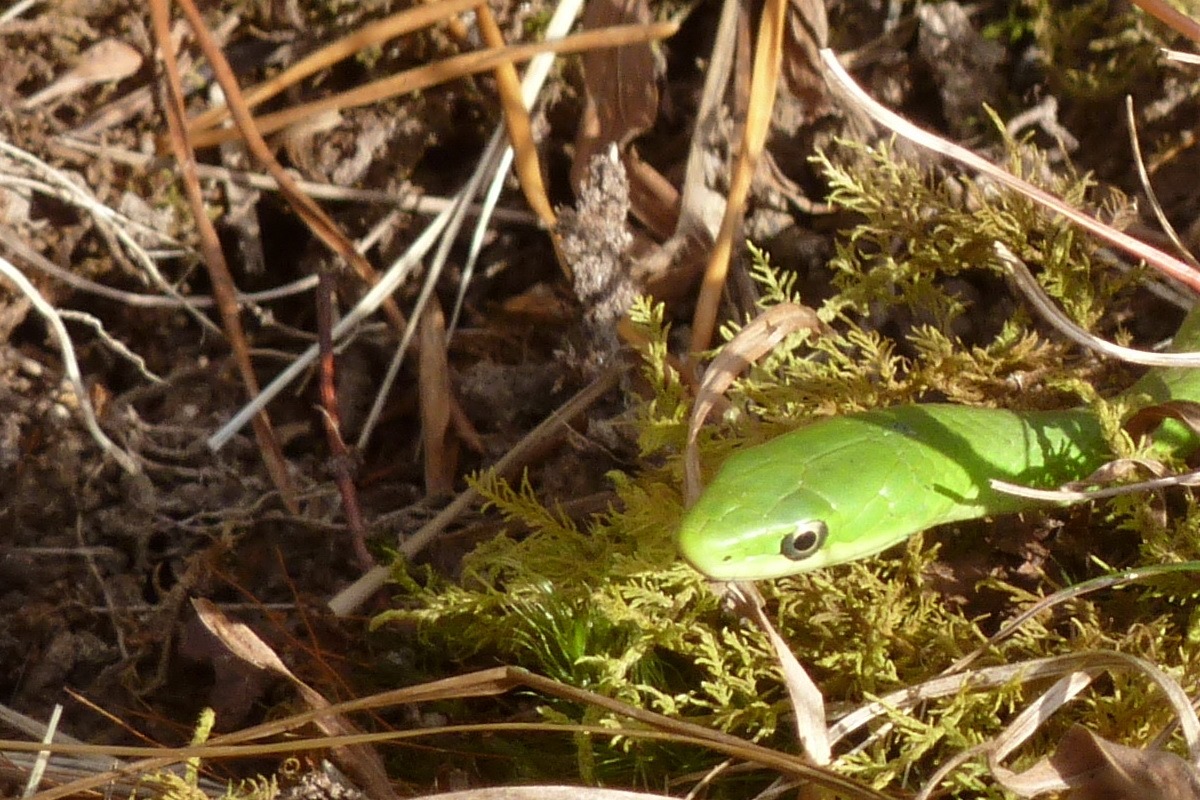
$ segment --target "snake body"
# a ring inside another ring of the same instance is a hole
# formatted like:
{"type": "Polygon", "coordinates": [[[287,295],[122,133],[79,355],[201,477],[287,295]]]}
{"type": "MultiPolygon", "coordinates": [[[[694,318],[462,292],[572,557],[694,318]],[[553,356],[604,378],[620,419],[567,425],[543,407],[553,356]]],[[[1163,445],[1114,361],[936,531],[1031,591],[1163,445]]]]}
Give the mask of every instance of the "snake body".
{"type": "MultiPolygon", "coordinates": [[[[1085,478],[1112,458],[1098,418],[1089,408],[1029,412],[933,403],[904,405],[823,419],[730,456],[683,521],[677,539],[682,556],[701,572],[722,581],[767,579],[813,570],[878,554],[916,533],[942,524],[1021,511],[1046,504],[994,490],[989,481],[996,479],[1042,489],[1085,478]]],[[[1155,368],[1127,391],[1131,399],[1153,403],[1180,400],[1200,401],[1200,369],[1155,368]]],[[[1192,311],[1176,335],[1173,350],[1193,350],[1200,344],[1200,311],[1192,311]]],[[[1178,451],[1195,446],[1195,437],[1170,420],[1158,438],[1166,451],[1178,451]]]]}

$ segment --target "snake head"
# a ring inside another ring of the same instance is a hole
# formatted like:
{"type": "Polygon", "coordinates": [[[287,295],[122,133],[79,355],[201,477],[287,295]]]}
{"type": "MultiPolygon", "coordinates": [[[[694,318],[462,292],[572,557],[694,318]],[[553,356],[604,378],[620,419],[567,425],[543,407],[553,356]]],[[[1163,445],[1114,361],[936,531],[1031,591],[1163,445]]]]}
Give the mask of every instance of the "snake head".
{"type": "Polygon", "coordinates": [[[762,483],[767,477],[761,468],[735,456],[723,468],[709,489],[685,516],[677,540],[681,554],[694,568],[712,578],[720,580],[765,579],[821,568],[830,564],[830,527],[824,519],[838,517],[836,510],[821,497],[793,484],[773,492],[762,483]]]}
{"type": "MultiPolygon", "coordinates": [[[[942,492],[942,481],[928,479],[936,452],[912,437],[913,429],[932,414],[922,408],[910,412],[882,411],[825,419],[728,457],[697,503],[685,515],[677,539],[682,556],[699,571],[717,580],[754,580],[775,578],[819,569],[875,555],[931,525],[954,519],[962,493],[942,492]]],[[[938,476],[958,478],[949,465],[938,476]]]]}
{"type": "MultiPolygon", "coordinates": [[[[790,521],[777,522],[761,512],[770,510],[759,504],[756,512],[742,506],[734,515],[718,513],[725,509],[713,508],[713,503],[703,500],[686,515],[677,540],[681,554],[698,571],[715,580],[755,580],[775,578],[819,569],[874,554],[883,548],[854,537],[836,536],[838,531],[830,527],[824,519],[809,515],[790,521]]],[[[809,498],[805,505],[811,507],[823,505],[819,498],[809,498]]],[[[835,511],[831,517],[839,519],[835,511]]]]}

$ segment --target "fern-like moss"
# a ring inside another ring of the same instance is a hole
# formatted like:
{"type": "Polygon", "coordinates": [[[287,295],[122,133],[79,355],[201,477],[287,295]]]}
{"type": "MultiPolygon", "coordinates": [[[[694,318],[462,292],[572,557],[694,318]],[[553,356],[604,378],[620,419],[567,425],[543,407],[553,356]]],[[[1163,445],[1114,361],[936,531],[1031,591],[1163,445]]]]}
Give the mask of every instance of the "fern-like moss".
{"type": "MultiPolygon", "coordinates": [[[[641,447],[669,455],[637,476],[611,475],[618,500],[612,510],[591,520],[585,529],[540,504],[528,483],[515,488],[484,474],[475,487],[507,519],[532,533],[485,542],[468,558],[457,584],[397,565],[397,586],[406,606],[377,619],[417,621],[427,645],[460,658],[481,652],[641,706],[786,747],[788,711],[773,656],[764,637],[727,615],[702,578],[676,559],[671,537],[682,513],[678,455],[685,441],[689,397],[665,361],[667,332],[660,309],[642,301],[631,315],[650,345],[643,371],[654,395],[640,407],[641,447]]],[[[821,159],[835,202],[860,214],[861,222],[841,239],[834,264],[839,292],[819,310],[837,333],[827,338],[796,337],[755,367],[730,393],[735,414],[701,436],[701,455],[710,469],[736,447],[752,444],[819,415],[932,399],[1022,407],[1069,405],[1095,398],[1069,349],[1040,337],[1020,311],[1007,317],[991,337],[966,344],[950,332],[967,307],[945,280],[969,272],[998,269],[990,256],[997,240],[1040,269],[1045,287],[1078,320],[1092,326],[1120,299],[1129,279],[1095,268],[1091,242],[1026,200],[971,181],[946,179],[900,160],[887,147],[857,148],[861,157],[841,164],[821,159]],[[868,326],[872,315],[900,308],[916,321],[899,342],[868,326]]],[[[916,536],[906,546],[867,561],[768,583],[761,587],[783,631],[836,709],[934,676],[986,639],[979,623],[923,579],[938,553],[916,536]]],[[[1134,625],[1114,626],[1101,600],[1074,600],[1071,618],[1039,617],[989,651],[992,662],[1014,661],[1094,646],[1147,654],[1175,676],[1200,675],[1200,624],[1187,609],[1200,592],[1182,580],[1127,595],[1144,614],[1134,625]]],[[[939,762],[993,734],[1028,694],[1016,684],[984,694],[968,692],[927,704],[919,717],[897,710],[887,731],[836,765],[876,786],[913,788],[939,762]]],[[[1124,677],[1113,681],[1114,692],[1089,695],[1084,713],[1102,717],[1098,732],[1126,741],[1143,741],[1165,713],[1141,682],[1124,677]]],[[[1182,559],[1200,556],[1200,516],[1190,504],[1185,514],[1147,539],[1143,554],[1150,559],[1182,559]]],[[[1011,167],[1078,205],[1087,205],[1090,183],[1083,176],[1056,177],[1036,150],[1009,141],[1011,167]]],[[[767,304],[795,299],[792,278],[757,252],[754,271],[767,304]]],[[[1148,521],[1131,500],[1110,506],[1116,523],[1142,534],[1148,521]]],[[[955,774],[956,791],[999,797],[973,766],[955,774]]],[[[1037,599],[1019,588],[993,584],[1018,610],[1037,599]]],[[[581,771],[593,775],[596,742],[579,740],[581,771]]],[[[633,755],[634,771],[652,785],[666,778],[633,755]]],[[[1122,409],[1097,404],[1117,441],[1122,409]]],[[[557,716],[591,720],[590,712],[554,707],[557,716]]]]}

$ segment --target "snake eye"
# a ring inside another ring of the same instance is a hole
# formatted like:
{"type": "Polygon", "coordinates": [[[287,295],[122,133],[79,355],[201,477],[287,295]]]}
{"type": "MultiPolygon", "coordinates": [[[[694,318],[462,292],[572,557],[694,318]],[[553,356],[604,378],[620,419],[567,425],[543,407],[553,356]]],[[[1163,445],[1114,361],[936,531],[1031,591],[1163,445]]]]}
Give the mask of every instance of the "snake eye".
{"type": "Polygon", "coordinates": [[[785,535],[781,541],[780,552],[785,558],[794,561],[802,561],[812,556],[820,550],[828,535],[828,529],[825,523],[819,520],[799,522],[793,531],[785,535]]]}

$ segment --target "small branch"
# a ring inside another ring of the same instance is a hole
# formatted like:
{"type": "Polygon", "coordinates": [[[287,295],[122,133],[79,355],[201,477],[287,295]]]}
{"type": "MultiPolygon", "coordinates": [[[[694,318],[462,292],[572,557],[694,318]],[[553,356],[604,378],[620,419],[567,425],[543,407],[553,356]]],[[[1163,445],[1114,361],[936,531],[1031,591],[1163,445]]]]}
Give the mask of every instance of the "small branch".
{"type": "Polygon", "coordinates": [[[341,423],[336,386],[336,364],[333,345],[333,313],[334,278],[328,266],[323,264],[318,268],[320,281],[316,293],[319,358],[319,387],[323,425],[330,451],[334,479],[340,493],[351,539],[351,545],[362,569],[369,569],[376,564],[366,546],[366,529],[350,467],[353,456],[341,434],[341,423]]]}

